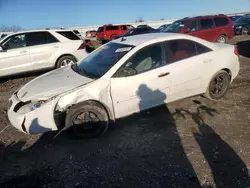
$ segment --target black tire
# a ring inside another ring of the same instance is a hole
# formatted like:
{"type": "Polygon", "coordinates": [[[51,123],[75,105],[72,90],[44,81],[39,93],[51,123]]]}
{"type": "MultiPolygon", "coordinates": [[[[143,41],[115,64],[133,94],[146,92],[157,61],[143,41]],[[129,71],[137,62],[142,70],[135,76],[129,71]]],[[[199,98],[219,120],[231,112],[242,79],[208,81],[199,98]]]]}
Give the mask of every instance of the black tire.
{"type": "Polygon", "coordinates": [[[219,43],[222,43],[223,44],[227,42],[227,36],[223,35],[220,35],[217,39],[216,41],[219,43]]]}
{"type": "Polygon", "coordinates": [[[106,111],[102,106],[97,103],[91,102],[85,102],[77,104],[70,108],[66,115],[65,124],[66,127],[71,127],[71,130],[75,136],[83,138],[89,138],[94,137],[101,136],[107,131],[109,123],[109,119],[108,115],[106,111]]]}
{"type": "Polygon", "coordinates": [[[229,87],[230,83],[230,76],[226,71],[222,70],[221,70],[214,76],[213,77],[210,82],[206,92],[206,93],[203,95],[209,99],[214,100],[218,100],[222,98],[226,93],[229,87]]]}
{"type": "Polygon", "coordinates": [[[75,58],[75,57],[68,55],[64,55],[66,56],[63,56],[57,60],[56,67],[56,68],[60,68],[66,66],[67,66],[65,62],[65,61],[69,63],[72,62],[72,63],[76,63],[77,61],[75,58]]]}
{"type": "Polygon", "coordinates": [[[247,27],[243,27],[241,31],[241,34],[244,35],[248,35],[249,31],[247,27]]]}

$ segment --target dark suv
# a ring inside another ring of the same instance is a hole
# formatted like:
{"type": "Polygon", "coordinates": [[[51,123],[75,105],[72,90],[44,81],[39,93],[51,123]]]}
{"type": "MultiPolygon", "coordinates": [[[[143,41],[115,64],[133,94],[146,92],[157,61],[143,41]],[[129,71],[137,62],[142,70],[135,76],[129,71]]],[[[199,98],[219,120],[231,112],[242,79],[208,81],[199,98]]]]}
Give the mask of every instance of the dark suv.
{"type": "Polygon", "coordinates": [[[246,35],[250,33],[250,16],[244,16],[240,18],[234,22],[233,22],[235,34],[238,35],[246,35]]]}
{"type": "Polygon", "coordinates": [[[189,17],[181,19],[174,22],[164,30],[164,32],[183,33],[198,37],[204,39],[208,41],[214,42],[225,43],[228,39],[232,39],[234,36],[234,32],[233,25],[231,20],[228,16],[220,14],[220,15],[201,16],[189,18],[191,17],[189,17]]]}

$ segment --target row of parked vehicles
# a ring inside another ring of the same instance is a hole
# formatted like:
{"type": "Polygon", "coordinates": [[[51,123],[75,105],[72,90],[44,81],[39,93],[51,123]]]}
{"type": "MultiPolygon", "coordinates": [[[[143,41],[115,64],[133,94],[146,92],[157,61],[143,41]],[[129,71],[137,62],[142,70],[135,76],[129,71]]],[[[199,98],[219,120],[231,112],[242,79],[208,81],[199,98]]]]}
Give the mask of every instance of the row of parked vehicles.
{"type": "Polygon", "coordinates": [[[157,29],[155,29],[146,25],[142,25],[135,28],[131,25],[106,25],[99,27],[97,31],[92,30],[86,32],[86,37],[97,37],[98,40],[102,42],[108,41],[124,36],[128,36],[147,33],[165,32],[172,33],[179,33],[188,34],[194,36],[213,42],[225,43],[236,35],[246,35],[250,33],[250,15],[238,16],[231,16],[229,17],[220,13],[219,15],[214,15],[191,17],[187,17],[176,21],[171,24],[166,24],[161,26],[157,29]]]}

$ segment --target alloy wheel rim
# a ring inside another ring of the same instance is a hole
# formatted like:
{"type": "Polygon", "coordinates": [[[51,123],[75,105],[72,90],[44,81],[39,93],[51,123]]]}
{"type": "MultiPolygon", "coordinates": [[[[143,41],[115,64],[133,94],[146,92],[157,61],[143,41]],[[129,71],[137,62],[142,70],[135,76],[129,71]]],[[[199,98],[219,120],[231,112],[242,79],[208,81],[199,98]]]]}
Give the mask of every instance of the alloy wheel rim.
{"type": "Polygon", "coordinates": [[[74,63],[71,59],[64,59],[61,63],[61,67],[65,67],[70,65],[74,63]]]}
{"type": "Polygon", "coordinates": [[[213,81],[210,87],[211,93],[215,96],[221,95],[223,92],[224,94],[224,92],[226,88],[226,77],[222,75],[218,75],[213,81]]]}

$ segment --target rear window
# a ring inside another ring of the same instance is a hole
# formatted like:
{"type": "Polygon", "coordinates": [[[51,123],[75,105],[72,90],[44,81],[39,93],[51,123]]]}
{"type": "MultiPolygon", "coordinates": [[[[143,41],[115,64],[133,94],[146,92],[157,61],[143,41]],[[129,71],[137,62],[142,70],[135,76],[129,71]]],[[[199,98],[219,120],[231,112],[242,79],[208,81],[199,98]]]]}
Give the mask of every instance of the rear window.
{"type": "Polygon", "coordinates": [[[58,31],[56,32],[70,40],[81,40],[74,32],[70,31],[58,31]]]}
{"type": "Polygon", "coordinates": [[[99,27],[97,31],[98,32],[103,32],[104,27],[99,27]]]}
{"type": "Polygon", "coordinates": [[[224,17],[216,17],[218,18],[214,18],[215,24],[217,26],[225,26],[229,24],[228,19],[224,17]]]}
{"type": "Polygon", "coordinates": [[[76,34],[80,34],[78,30],[74,30],[75,35],[76,34]]]}
{"type": "Polygon", "coordinates": [[[117,26],[106,26],[106,30],[118,30],[120,28],[117,26]]]}

